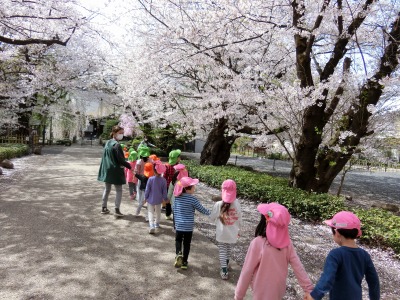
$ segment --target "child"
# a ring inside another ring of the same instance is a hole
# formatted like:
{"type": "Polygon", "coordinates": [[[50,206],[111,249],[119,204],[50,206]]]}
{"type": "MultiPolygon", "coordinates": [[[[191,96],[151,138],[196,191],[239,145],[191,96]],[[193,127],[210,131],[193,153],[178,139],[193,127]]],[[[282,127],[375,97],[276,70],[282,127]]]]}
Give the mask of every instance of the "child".
{"type": "MultiPolygon", "coordinates": [[[[167,167],[164,178],[165,177],[167,181],[167,186],[169,186],[175,172],[174,166],[176,166],[180,161],[181,150],[177,149],[178,150],[171,150],[169,154],[168,162],[166,165],[166,169],[167,167]]],[[[166,219],[169,220],[171,219],[172,207],[170,201],[170,197],[167,202],[162,206],[165,206],[165,209],[166,219]]]]}
{"type": "MultiPolygon", "coordinates": [[[[145,196],[145,192],[148,180],[150,177],[154,176],[154,168],[152,163],[146,163],[145,162],[144,167],[143,175],[137,174],[135,174],[136,178],[138,178],[140,183],[138,190],[140,190],[140,193],[138,199],[138,205],[135,216],[139,216],[142,206],[143,208],[145,196]]],[[[147,220],[147,213],[146,215],[146,222],[147,220]]]]}
{"type": "Polygon", "coordinates": [[[240,226],[242,225],[242,220],[241,207],[239,202],[236,198],[236,184],[234,180],[229,179],[222,182],[222,201],[218,201],[214,206],[211,214],[210,219],[216,223],[216,239],[219,250],[219,256],[221,268],[220,273],[222,280],[228,280],[228,266],[233,245],[237,242],[238,235],[240,226]]]}
{"type": "Polygon", "coordinates": [[[239,279],[235,291],[235,300],[240,300],[244,298],[248,287],[251,284],[253,292],[253,299],[257,300],[268,299],[282,299],[286,291],[286,281],[288,273],[288,265],[290,264],[299,283],[305,293],[309,293],[312,290],[313,286],[298,257],[294,247],[290,239],[288,227],[291,218],[287,209],[278,203],[258,204],[257,210],[261,213],[261,219],[255,231],[255,238],[251,241],[239,279]]]}
{"type": "MultiPolygon", "coordinates": [[[[174,175],[168,187],[168,195],[167,193],[168,200],[171,206],[171,216],[173,212],[172,208],[175,197],[173,194],[174,188],[177,181],[184,177],[188,177],[188,172],[184,164],[178,164],[173,167],[175,171],[174,175]]],[[[175,222],[173,218],[171,217],[173,221],[173,232],[175,232],[175,222]]]]}
{"type": "Polygon", "coordinates": [[[149,178],[146,188],[145,193],[145,200],[148,204],[147,209],[148,209],[149,229],[149,234],[154,234],[155,230],[160,228],[161,205],[162,201],[167,199],[167,186],[165,178],[160,176],[165,172],[165,166],[160,162],[162,161],[158,161],[154,163],[155,169],[155,176],[149,178]],[[155,221],[154,218],[154,212],[155,214],[155,221]]]}
{"type": "MultiPolygon", "coordinates": [[[[150,155],[150,151],[148,147],[146,146],[142,146],[140,147],[139,147],[137,152],[138,152],[139,159],[137,162],[134,172],[134,174],[143,175],[144,173],[144,166],[148,161],[148,159],[150,155]]],[[[143,202],[144,196],[144,190],[140,190],[140,184],[141,186],[140,179],[136,176],[134,177],[139,179],[136,183],[137,183],[137,195],[136,197],[138,201],[139,203],[141,198],[143,202]]]]}
{"type": "Polygon", "coordinates": [[[178,164],[173,167],[175,171],[174,175],[168,187],[168,198],[172,207],[173,206],[173,202],[175,198],[175,197],[173,194],[174,188],[177,181],[184,177],[188,177],[188,172],[184,164],[178,164]]]}
{"type": "Polygon", "coordinates": [[[193,196],[195,189],[195,185],[198,184],[199,180],[188,177],[183,177],[175,184],[174,193],[175,199],[173,208],[176,231],[175,237],[176,253],[175,263],[174,266],[186,270],[188,267],[188,258],[190,250],[192,236],[193,234],[195,209],[206,215],[210,215],[210,211],[202,206],[196,197],[193,196]],[[183,245],[183,256],[182,253],[182,243],[183,245]]]}
{"type": "Polygon", "coordinates": [[[341,247],[331,250],[326,259],[323,272],[311,295],[306,295],[305,299],[322,299],[327,292],[329,292],[329,299],[334,300],[345,299],[362,300],[362,290],[361,283],[364,276],[365,275],[369,290],[369,298],[373,300],[380,299],[380,288],[378,276],[370,256],[366,251],[357,246],[355,239],[361,236],[361,226],[360,221],[356,215],[351,212],[346,211],[342,211],[334,215],[332,219],[323,222],[332,228],[333,240],[341,247]]]}
{"type": "Polygon", "coordinates": [[[136,166],[137,154],[137,153],[132,147],[129,151],[128,162],[130,164],[131,168],[130,170],[126,168],[125,169],[125,175],[129,190],[130,200],[134,200],[136,196],[136,184],[137,180],[134,175],[133,172],[136,166]]]}

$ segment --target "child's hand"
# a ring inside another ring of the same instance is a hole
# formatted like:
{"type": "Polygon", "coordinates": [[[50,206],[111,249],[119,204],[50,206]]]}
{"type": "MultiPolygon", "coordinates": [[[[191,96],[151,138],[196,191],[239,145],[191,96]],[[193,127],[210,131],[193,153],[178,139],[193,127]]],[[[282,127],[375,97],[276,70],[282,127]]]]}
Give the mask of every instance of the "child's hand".
{"type": "Polygon", "coordinates": [[[311,297],[310,293],[305,293],[304,296],[304,300],[313,300],[312,295],[311,297]]]}

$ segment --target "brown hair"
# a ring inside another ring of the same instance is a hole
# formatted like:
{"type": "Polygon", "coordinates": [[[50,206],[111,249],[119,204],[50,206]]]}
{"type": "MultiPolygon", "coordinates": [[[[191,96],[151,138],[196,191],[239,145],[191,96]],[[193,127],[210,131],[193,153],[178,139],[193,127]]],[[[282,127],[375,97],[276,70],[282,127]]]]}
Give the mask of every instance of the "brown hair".
{"type": "Polygon", "coordinates": [[[112,127],[112,130],[110,134],[110,138],[113,138],[114,134],[118,133],[120,130],[124,129],[124,128],[118,125],[116,125],[112,127]]]}
{"type": "Polygon", "coordinates": [[[228,212],[231,204],[226,202],[222,202],[224,203],[221,206],[220,215],[219,213],[219,218],[221,222],[221,223],[225,225],[226,224],[225,221],[226,220],[228,216],[228,212]]]}

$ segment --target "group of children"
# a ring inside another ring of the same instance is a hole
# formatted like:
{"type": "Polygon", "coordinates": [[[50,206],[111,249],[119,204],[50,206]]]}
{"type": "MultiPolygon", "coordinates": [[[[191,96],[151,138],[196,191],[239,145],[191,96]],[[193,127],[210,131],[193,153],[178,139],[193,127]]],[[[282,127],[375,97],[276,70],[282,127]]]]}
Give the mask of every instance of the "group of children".
{"type": "MultiPolygon", "coordinates": [[[[288,226],[291,218],[287,208],[277,203],[263,203],[258,205],[257,209],[261,216],[260,221],[255,230],[255,237],[250,244],[235,291],[235,299],[239,300],[245,297],[247,289],[251,285],[253,292],[253,299],[282,299],[286,291],[286,281],[290,264],[298,281],[304,292],[304,300],[322,299],[327,292],[332,300],[352,299],[362,300],[361,282],[365,276],[369,289],[369,299],[380,299],[379,279],[370,256],[366,251],[358,247],[355,241],[361,234],[360,221],[356,215],[347,211],[342,211],[334,215],[332,219],[323,222],[332,228],[333,239],[340,247],[332,250],[327,256],[323,272],[319,281],[314,287],[303,266],[290,239],[288,226]]],[[[223,182],[221,188],[221,200],[216,202],[211,211],[203,206],[194,195],[199,180],[189,177],[185,166],[180,163],[180,150],[171,151],[168,164],[163,165],[156,156],[151,157],[148,148],[145,146],[138,149],[138,153],[131,149],[127,157],[132,170],[126,169],[126,175],[131,199],[137,198],[139,204],[135,215],[139,215],[143,204],[147,202],[149,233],[153,234],[159,228],[161,207],[164,202],[166,206],[166,218],[171,219],[172,211],[175,231],[175,246],[176,254],[174,266],[183,269],[187,269],[194,224],[195,210],[209,217],[216,225],[216,238],[219,254],[221,279],[229,279],[229,265],[232,249],[237,242],[242,221],[241,207],[236,195],[237,189],[235,181],[228,179],[223,182]]]]}

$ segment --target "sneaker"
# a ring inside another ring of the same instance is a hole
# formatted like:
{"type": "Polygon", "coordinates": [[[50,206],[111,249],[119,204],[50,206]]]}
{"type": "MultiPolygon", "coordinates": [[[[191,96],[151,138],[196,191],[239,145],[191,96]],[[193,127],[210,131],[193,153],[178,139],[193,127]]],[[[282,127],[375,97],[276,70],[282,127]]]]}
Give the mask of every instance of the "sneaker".
{"type": "Polygon", "coordinates": [[[118,216],[125,216],[120,212],[119,208],[115,208],[115,215],[118,216]]]}
{"type": "Polygon", "coordinates": [[[180,253],[176,256],[174,266],[176,268],[180,268],[182,267],[182,263],[183,257],[181,253],[180,253]]]}
{"type": "Polygon", "coordinates": [[[149,230],[149,234],[154,234],[155,232],[155,228],[154,227],[150,227],[149,230]]]}
{"type": "Polygon", "coordinates": [[[188,269],[188,262],[182,262],[181,269],[186,270],[188,269]]]}
{"type": "Polygon", "coordinates": [[[168,220],[172,220],[171,214],[170,216],[166,216],[165,219],[168,220]]]}
{"type": "Polygon", "coordinates": [[[101,215],[102,214],[109,214],[110,212],[111,211],[106,208],[108,207],[102,207],[101,215]]]}
{"type": "Polygon", "coordinates": [[[228,273],[227,268],[221,268],[220,273],[220,275],[223,280],[227,280],[229,277],[228,273]]]}

